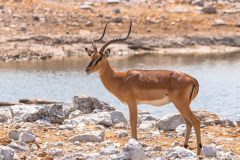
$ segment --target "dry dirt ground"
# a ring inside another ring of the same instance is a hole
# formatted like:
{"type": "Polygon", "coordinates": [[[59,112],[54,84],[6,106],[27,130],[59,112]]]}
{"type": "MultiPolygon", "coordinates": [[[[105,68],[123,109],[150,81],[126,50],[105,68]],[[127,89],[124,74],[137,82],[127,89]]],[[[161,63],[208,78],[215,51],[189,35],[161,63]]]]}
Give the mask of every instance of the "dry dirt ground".
{"type": "MultiPolygon", "coordinates": [[[[80,143],[78,148],[75,144],[68,143],[69,137],[79,134],[78,130],[64,130],[60,131],[54,127],[33,127],[31,130],[36,134],[39,141],[37,144],[39,148],[34,150],[35,155],[38,155],[38,157],[42,157],[42,160],[51,159],[51,156],[46,153],[43,149],[44,144],[48,143],[63,142],[68,144],[61,147],[56,147],[61,149],[67,153],[76,152],[80,147],[82,152],[86,153],[94,153],[99,152],[103,146],[100,142],[99,145],[96,143],[92,146],[87,147],[88,144],[84,143],[80,143]]],[[[202,129],[202,141],[203,145],[210,145],[214,144],[217,146],[223,146],[225,152],[232,152],[236,155],[240,155],[240,140],[239,127],[213,126],[208,126],[203,128],[202,129]]],[[[161,151],[172,147],[173,142],[180,142],[180,147],[184,140],[184,136],[177,136],[176,132],[162,132],[157,136],[153,136],[152,131],[153,133],[154,129],[144,131],[138,131],[139,139],[138,137],[138,142],[147,146],[159,146],[161,149],[160,151],[155,153],[154,157],[159,157],[163,156],[161,151]]],[[[119,144],[119,148],[122,148],[126,143],[130,137],[117,138],[116,134],[119,128],[110,127],[106,129],[105,134],[105,142],[110,141],[115,144],[119,144]]],[[[20,126],[14,126],[14,125],[7,128],[0,127],[0,144],[5,145],[9,144],[12,140],[8,138],[8,132],[15,129],[20,128],[20,126]]],[[[189,149],[195,152],[196,150],[196,141],[195,134],[191,134],[191,138],[189,144],[189,149]]],[[[85,131],[92,130],[96,131],[100,129],[90,125],[86,127],[85,131]]],[[[25,159],[26,153],[22,152],[18,158],[25,159]]],[[[127,129],[129,136],[131,130],[127,129]]],[[[53,146],[47,149],[52,149],[55,147],[53,146]]],[[[28,145],[30,146],[33,144],[29,143],[28,145]]]]}
{"type": "MultiPolygon", "coordinates": [[[[209,49],[200,46],[210,46],[210,52],[218,53],[219,52],[239,52],[240,14],[240,3],[233,2],[203,1],[205,6],[200,6],[189,0],[161,1],[156,0],[144,1],[131,0],[129,1],[122,1],[115,3],[109,3],[105,1],[61,0],[2,0],[0,3],[0,60],[45,59],[58,56],[64,56],[81,55],[85,54],[84,48],[91,39],[101,34],[104,26],[107,21],[113,22],[109,26],[106,37],[104,41],[117,36],[126,34],[130,17],[133,21],[133,29],[127,46],[124,45],[116,46],[114,51],[125,51],[129,52],[134,51],[134,55],[141,51],[159,53],[167,52],[166,50],[161,52],[161,48],[177,48],[190,47],[195,49],[190,51],[201,53],[209,49]],[[205,7],[213,7],[216,13],[209,14],[202,11],[205,7]]],[[[190,52],[187,49],[180,52],[190,52]]],[[[170,52],[179,52],[176,50],[170,50],[170,52]]]]}

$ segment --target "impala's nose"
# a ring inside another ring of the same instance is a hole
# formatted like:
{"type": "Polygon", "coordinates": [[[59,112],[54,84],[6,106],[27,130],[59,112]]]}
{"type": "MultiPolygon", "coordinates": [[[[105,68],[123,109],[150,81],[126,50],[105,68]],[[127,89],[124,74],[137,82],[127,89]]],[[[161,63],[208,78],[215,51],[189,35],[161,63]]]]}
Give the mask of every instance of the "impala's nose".
{"type": "Polygon", "coordinates": [[[86,73],[89,74],[90,73],[88,68],[86,68],[86,73]]]}

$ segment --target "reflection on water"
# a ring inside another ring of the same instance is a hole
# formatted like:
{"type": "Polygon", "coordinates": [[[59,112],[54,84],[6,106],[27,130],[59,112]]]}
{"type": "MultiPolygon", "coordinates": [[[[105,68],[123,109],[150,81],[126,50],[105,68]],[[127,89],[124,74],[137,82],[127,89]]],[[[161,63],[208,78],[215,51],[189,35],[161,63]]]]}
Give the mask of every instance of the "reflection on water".
{"type": "MultiPolygon", "coordinates": [[[[88,57],[83,57],[79,58],[70,58],[58,60],[19,62],[0,63],[0,88],[1,92],[0,101],[17,101],[21,98],[35,98],[69,102],[74,95],[89,95],[94,96],[109,103],[114,106],[123,111],[127,114],[127,107],[123,105],[105,89],[97,75],[93,74],[87,76],[84,71],[89,59],[88,57]]],[[[197,109],[205,109],[226,117],[233,119],[240,119],[240,73],[240,58],[239,54],[234,57],[222,57],[217,59],[213,57],[178,57],[174,56],[138,55],[138,56],[111,58],[110,63],[119,70],[124,70],[132,68],[157,69],[171,69],[187,73],[197,78],[200,85],[200,91],[198,97],[192,104],[192,108],[197,109]]],[[[158,116],[161,116],[167,113],[176,112],[176,109],[170,104],[160,108],[146,105],[141,105],[140,108],[147,110],[158,116]]]]}

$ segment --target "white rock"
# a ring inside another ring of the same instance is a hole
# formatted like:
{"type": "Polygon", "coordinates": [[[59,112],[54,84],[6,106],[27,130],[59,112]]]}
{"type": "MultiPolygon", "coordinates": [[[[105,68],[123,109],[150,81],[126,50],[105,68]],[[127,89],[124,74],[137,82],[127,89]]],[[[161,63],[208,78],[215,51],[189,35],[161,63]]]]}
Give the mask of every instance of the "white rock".
{"type": "Polygon", "coordinates": [[[13,149],[12,148],[0,145],[0,159],[3,160],[13,160],[14,155],[15,153],[13,149]]]}
{"type": "Polygon", "coordinates": [[[116,149],[115,145],[110,145],[112,146],[109,146],[100,151],[100,155],[108,155],[115,154],[119,153],[119,150],[116,149]]]}
{"type": "Polygon", "coordinates": [[[23,133],[20,133],[19,137],[19,141],[22,142],[26,143],[31,142],[35,142],[36,140],[36,135],[33,133],[25,132],[21,132],[23,133]]]}
{"type": "Polygon", "coordinates": [[[126,129],[127,128],[127,124],[123,122],[121,122],[114,125],[116,128],[126,129]]]}
{"type": "Polygon", "coordinates": [[[91,132],[78,135],[72,137],[68,140],[71,142],[79,141],[80,142],[100,142],[104,141],[105,131],[94,131],[96,132],[91,132]]]}
{"type": "Polygon", "coordinates": [[[60,156],[64,155],[64,151],[61,149],[55,148],[57,149],[51,149],[47,150],[47,153],[51,156],[55,157],[56,156],[60,156]]]}
{"type": "Polygon", "coordinates": [[[96,123],[97,124],[102,125],[108,127],[113,125],[113,123],[111,119],[110,115],[106,115],[96,123]]]}
{"type": "Polygon", "coordinates": [[[72,114],[69,115],[69,119],[71,119],[79,116],[83,114],[80,110],[76,110],[70,113],[72,114]]]}
{"type": "Polygon", "coordinates": [[[211,146],[203,146],[201,152],[202,154],[208,157],[216,157],[217,153],[216,148],[211,146]]]}
{"type": "Polygon", "coordinates": [[[176,130],[174,131],[176,131],[178,136],[185,136],[186,132],[186,124],[182,124],[178,126],[177,126],[176,130]]]}
{"type": "Polygon", "coordinates": [[[124,151],[124,155],[125,159],[138,160],[145,160],[146,158],[145,153],[144,155],[144,151],[141,145],[134,139],[130,139],[128,143],[124,146],[123,151],[124,151]]]}
{"type": "Polygon", "coordinates": [[[146,130],[152,128],[154,125],[155,127],[155,121],[143,121],[139,126],[140,129],[142,130],[146,130]]]}
{"type": "Polygon", "coordinates": [[[182,117],[178,114],[170,114],[168,115],[167,115],[163,117],[157,122],[157,126],[160,130],[171,131],[176,129],[180,124],[184,124],[185,123],[182,117]]]}
{"type": "Polygon", "coordinates": [[[225,21],[222,19],[215,19],[213,22],[213,26],[221,26],[226,25],[225,21]]]}
{"type": "Polygon", "coordinates": [[[176,152],[177,153],[177,157],[181,158],[192,157],[196,157],[196,154],[193,152],[189,150],[182,147],[177,146],[171,149],[169,149],[169,155],[173,153],[174,153],[174,156],[176,152]]]}
{"type": "Polygon", "coordinates": [[[20,142],[16,142],[12,141],[9,145],[8,143],[8,147],[12,148],[13,149],[18,152],[27,151],[29,151],[29,146],[25,143],[20,142]]]}
{"type": "Polygon", "coordinates": [[[119,138],[127,137],[128,135],[127,131],[123,130],[119,130],[117,136],[119,138]]]}

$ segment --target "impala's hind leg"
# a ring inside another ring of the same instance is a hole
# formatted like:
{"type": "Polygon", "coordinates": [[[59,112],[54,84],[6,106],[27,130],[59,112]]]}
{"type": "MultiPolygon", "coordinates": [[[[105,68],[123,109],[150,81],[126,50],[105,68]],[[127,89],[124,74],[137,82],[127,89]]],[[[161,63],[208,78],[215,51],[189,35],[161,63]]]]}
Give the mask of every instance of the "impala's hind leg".
{"type": "Polygon", "coordinates": [[[192,129],[192,125],[190,121],[188,121],[188,119],[184,117],[184,118],[186,125],[186,131],[185,138],[184,147],[187,148],[188,147],[189,137],[190,139],[190,134],[192,129]]]}
{"type": "MultiPolygon", "coordinates": [[[[197,143],[197,155],[199,155],[201,151],[202,146],[201,144],[200,127],[200,122],[197,118],[192,112],[189,106],[190,105],[189,100],[190,99],[178,97],[178,99],[174,101],[173,102],[176,107],[184,118],[186,118],[188,122],[192,123],[191,124],[194,128],[196,133],[197,143]]],[[[188,138],[187,135],[186,133],[186,137],[188,138]]],[[[187,133],[190,134],[190,133],[191,132],[187,133]]]]}

